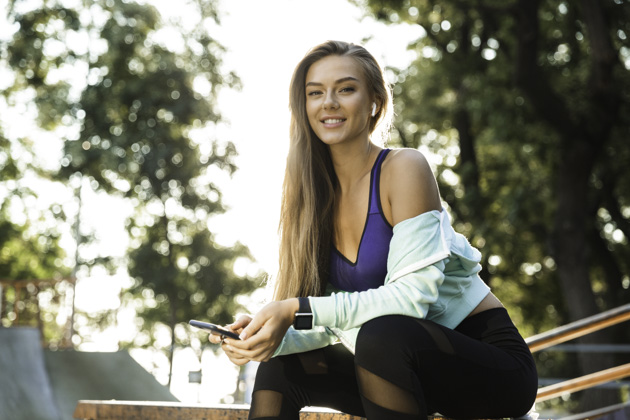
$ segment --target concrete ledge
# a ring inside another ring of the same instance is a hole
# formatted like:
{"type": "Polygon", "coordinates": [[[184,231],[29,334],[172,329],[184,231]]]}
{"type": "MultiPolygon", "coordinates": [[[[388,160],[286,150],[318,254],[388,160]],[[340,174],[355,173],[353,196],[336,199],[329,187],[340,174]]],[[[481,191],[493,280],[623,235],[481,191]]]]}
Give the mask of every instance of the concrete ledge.
{"type": "MultiPolygon", "coordinates": [[[[156,420],[247,420],[250,405],[230,405],[226,404],[214,405],[190,404],[175,402],[136,401],[125,401],[111,400],[107,401],[91,400],[82,400],[77,403],[73,416],[75,419],[92,420],[143,420],[147,419],[156,420]]],[[[365,418],[346,414],[326,408],[310,407],[301,411],[299,420],[366,420],[365,418]]],[[[525,415],[518,419],[486,419],[489,420],[538,420],[538,415],[525,415]]],[[[449,420],[436,414],[428,416],[428,420],[449,420]]]]}
{"type": "MultiPolygon", "coordinates": [[[[211,406],[169,402],[139,401],[120,401],[114,400],[106,401],[82,400],[77,403],[73,416],[75,419],[92,420],[138,420],[142,419],[163,420],[185,419],[196,420],[247,420],[249,405],[223,405],[211,406]]],[[[315,409],[303,410],[300,416],[300,420],[362,420],[363,418],[345,414],[326,409],[315,409]]]]}

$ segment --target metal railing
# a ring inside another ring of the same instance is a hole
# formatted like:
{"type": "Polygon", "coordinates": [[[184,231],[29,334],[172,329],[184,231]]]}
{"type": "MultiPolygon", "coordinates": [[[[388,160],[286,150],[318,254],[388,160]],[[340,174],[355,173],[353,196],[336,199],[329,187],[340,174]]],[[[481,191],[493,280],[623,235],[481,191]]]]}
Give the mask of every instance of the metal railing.
{"type": "MultiPolygon", "coordinates": [[[[568,324],[525,339],[532,352],[536,352],[566,341],[583,336],[602,329],[625,321],[630,320],[630,303],[568,324]]],[[[622,365],[544,387],[539,388],[536,402],[542,402],[559,396],[593,387],[600,384],[630,376],[630,363],[622,365]]]]}

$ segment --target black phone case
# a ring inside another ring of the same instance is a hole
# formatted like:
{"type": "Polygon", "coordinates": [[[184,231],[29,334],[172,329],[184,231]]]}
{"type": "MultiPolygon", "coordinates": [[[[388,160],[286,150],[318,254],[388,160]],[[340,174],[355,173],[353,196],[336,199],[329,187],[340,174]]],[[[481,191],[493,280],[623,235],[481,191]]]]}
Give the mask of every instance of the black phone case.
{"type": "Polygon", "coordinates": [[[223,336],[238,340],[241,338],[235,333],[220,327],[214,324],[204,322],[195,320],[190,320],[189,323],[191,325],[198,328],[210,330],[219,334],[223,336]]]}

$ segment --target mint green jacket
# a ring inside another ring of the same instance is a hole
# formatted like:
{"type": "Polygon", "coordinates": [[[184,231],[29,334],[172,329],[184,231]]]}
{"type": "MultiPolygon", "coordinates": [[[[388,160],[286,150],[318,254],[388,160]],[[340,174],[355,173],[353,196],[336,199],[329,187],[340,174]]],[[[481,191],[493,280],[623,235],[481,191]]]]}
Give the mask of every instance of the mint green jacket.
{"type": "Polygon", "coordinates": [[[455,328],[483,299],[489,292],[489,288],[479,277],[481,253],[471,246],[466,238],[453,230],[446,211],[431,211],[401,222],[394,226],[387,263],[388,272],[383,286],[360,292],[344,292],[329,287],[326,296],[308,298],[314,315],[312,330],[299,330],[289,329],[274,356],[309,351],[340,342],[354,353],[356,340],[360,327],[369,320],[386,315],[403,315],[418,318],[425,318],[450,328],[455,328]]]}

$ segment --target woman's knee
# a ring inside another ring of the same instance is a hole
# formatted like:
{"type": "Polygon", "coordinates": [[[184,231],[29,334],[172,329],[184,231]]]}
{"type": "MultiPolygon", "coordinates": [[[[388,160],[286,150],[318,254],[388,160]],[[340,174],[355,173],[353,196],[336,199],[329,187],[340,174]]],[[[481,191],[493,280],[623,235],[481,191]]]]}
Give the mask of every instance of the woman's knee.
{"type": "Polygon", "coordinates": [[[294,362],[291,356],[274,357],[266,362],[260,363],[257,370],[254,388],[259,389],[275,390],[277,391],[284,392],[288,385],[289,381],[287,375],[287,373],[291,372],[291,366],[294,362]]]}

